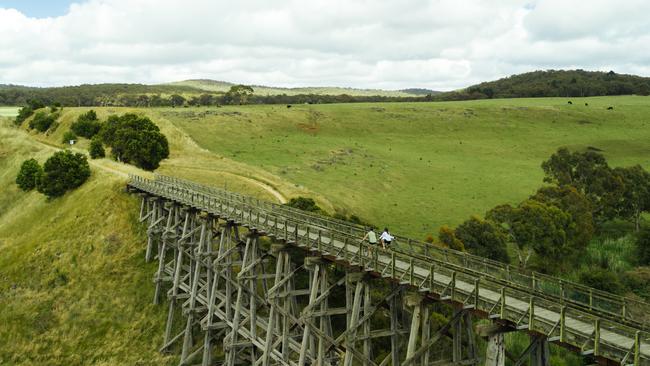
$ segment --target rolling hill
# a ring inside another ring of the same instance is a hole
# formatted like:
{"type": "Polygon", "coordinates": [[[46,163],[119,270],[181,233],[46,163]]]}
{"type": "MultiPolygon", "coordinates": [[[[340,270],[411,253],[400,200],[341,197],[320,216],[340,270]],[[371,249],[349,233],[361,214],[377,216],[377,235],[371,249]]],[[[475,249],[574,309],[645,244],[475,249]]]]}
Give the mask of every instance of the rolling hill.
{"type": "MultiPolygon", "coordinates": [[[[363,89],[335,87],[308,87],[286,88],[255,85],[251,85],[256,95],[280,95],[285,94],[291,96],[304,94],[327,95],[334,95],[367,96],[406,97],[410,97],[429,94],[435,94],[440,92],[424,89],[385,90],[377,89],[363,89]]],[[[210,92],[227,92],[231,86],[236,85],[228,82],[205,79],[195,79],[175,82],[161,85],[173,85],[190,87],[210,92]]]]}
{"type": "Polygon", "coordinates": [[[461,90],[443,93],[436,96],[435,100],[461,100],[495,98],[555,97],[578,97],[628,95],[650,95],[650,78],[633,75],[615,73],[614,71],[605,72],[577,70],[555,70],[537,71],[519,74],[496,80],[473,85],[461,90]]]}

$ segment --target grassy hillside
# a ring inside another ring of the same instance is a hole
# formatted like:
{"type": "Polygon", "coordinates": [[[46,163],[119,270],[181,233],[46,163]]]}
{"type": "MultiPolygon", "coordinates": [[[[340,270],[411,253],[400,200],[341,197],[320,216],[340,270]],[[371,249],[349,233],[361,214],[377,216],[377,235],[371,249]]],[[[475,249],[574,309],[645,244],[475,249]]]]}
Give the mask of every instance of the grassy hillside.
{"type": "MultiPolygon", "coordinates": [[[[442,224],[456,225],[472,214],[481,214],[497,204],[518,202],[533,193],[542,183],[541,163],[562,145],[577,149],[600,149],[614,166],[640,164],[650,168],[650,105],[648,97],[598,97],[594,98],[573,98],[570,106],[564,98],[523,99],[428,103],[392,103],[278,106],[247,106],[139,109],[135,108],[97,108],[100,118],[116,113],[134,112],[149,115],[171,139],[171,158],[163,162],[159,171],[275,200],[270,191],[279,191],[285,198],[300,195],[313,196],[330,211],[337,209],[358,215],[379,225],[390,225],[395,231],[421,238],[437,231],[442,224]]],[[[58,144],[72,121],[88,108],[64,108],[59,127],[48,136],[34,134],[35,138],[45,139],[52,144],[58,144]]]]}
{"type": "MultiPolygon", "coordinates": [[[[283,94],[290,95],[310,94],[325,95],[338,95],[345,94],[353,96],[379,96],[404,97],[422,95],[421,90],[418,94],[417,89],[401,91],[395,90],[367,89],[348,88],[336,87],[310,87],[288,88],[273,87],[256,85],[252,85],[256,95],[279,95],[283,94]]],[[[199,79],[168,83],[162,85],[171,85],[189,87],[211,92],[226,92],[235,84],[221,81],[199,79]]]]}
{"type": "Polygon", "coordinates": [[[533,193],[542,183],[541,163],[562,145],[577,149],[595,148],[601,150],[613,165],[641,164],[650,169],[650,99],[646,97],[600,97],[586,99],[574,98],[571,106],[564,98],[469,101],[465,102],[376,104],[349,104],[283,107],[275,106],[246,106],[215,109],[165,110],[145,111],[154,118],[164,118],[188,133],[200,146],[215,153],[271,173],[321,195],[337,207],[359,215],[379,225],[390,225],[394,231],[421,237],[429,233],[436,233],[441,224],[455,225],[473,214],[480,214],[500,203],[515,203],[533,193]]]}
{"type": "Polygon", "coordinates": [[[0,364],[49,365],[78,365],[87,364],[110,365],[175,365],[175,358],[161,355],[157,351],[164,330],[165,308],[151,305],[153,294],[151,279],[155,264],[145,265],[143,259],[145,236],[143,228],[137,224],[138,203],[136,198],[124,193],[124,178],[93,167],[91,179],[80,188],[58,199],[47,201],[43,195],[34,192],[24,193],[17,189],[14,180],[21,161],[33,156],[42,162],[53,152],[52,148],[35,142],[0,118],[0,245],[0,364]]]}

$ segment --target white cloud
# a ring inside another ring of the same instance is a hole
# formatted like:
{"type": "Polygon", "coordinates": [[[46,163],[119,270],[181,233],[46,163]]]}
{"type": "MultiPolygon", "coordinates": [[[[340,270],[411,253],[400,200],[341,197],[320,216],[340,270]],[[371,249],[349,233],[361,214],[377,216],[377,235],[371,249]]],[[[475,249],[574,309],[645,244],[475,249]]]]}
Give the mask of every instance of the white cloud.
{"type": "Polygon", "coordinates": [[[40,19],[30,18],[13,9],[0,9],[0,82],[36,85],[62,85],[103,82],[136,82],[155,83],[191,78],[208,78],[247,83],[283,86],[332,85],[371,88],[425,87],[446,90],[519,72],[543,68],[562,68],[607,69],[648,75],[650,56],[646,51],[650,46],[650,3],[643,0],[596,0],[586,3],[570,0],[493,1],[469,0],[313,0],[245,0],[237,2],[218,0],[92,0],[72,5],[65,16],[40,19]]]}

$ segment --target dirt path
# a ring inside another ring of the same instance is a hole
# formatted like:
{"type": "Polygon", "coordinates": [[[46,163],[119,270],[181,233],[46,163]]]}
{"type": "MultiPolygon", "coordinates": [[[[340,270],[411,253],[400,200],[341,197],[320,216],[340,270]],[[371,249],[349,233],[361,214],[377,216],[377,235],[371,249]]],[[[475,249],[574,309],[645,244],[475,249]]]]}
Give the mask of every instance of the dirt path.
{"type": "Polygon", "coordinates": [[[279,202],[283,204],[287,202],[287,199],[277,190],[273,187],[259,180],[253,178],[235,174],[236,173],[227,172],[223,171],[222,173],[234,176],[245,181],[246,181],[263,189],[267,192],[275,197],[279,202]]]}
{"type": "MultiPolygon", "coordinates": [[[[272,186],[260,180],[230,172],[221,170],[213,170],[206,168],[178,165],[174,165],[180,168],[185,169],[203,170],[232,176],[238,179],[245,181],[262,189],[267,192],[275,198],[281,203],[286,203],[287,201],[286,197],[280,192],[272,186]]],[[[140,174],[139,169],[105,159],[95,160],[89,159],[90,165],[97,168],[124,178],[128,178],[129,173],[119,169],[120,168],[140,174]],[[112,165],[117,165],[114,167],[110,166],[112,165]]],[[[32,139],[45,147],[52,150],[59,151],[63,150],[63,148],[44,140],[37,138],[32,139]]],[[[87,156],[89,154],[84,150],[71,147],[70,150],[77,153],[81,153],[87,156]]]]}
{"type": "Polygon", "coordinates": [[[176,164],[168,164],[167,167],[175,167],[183,169],[199,170],[211,172],[215,172],[221,174],[228,175],[247,182],[260,188],[270,194],[275,198],[281,203],[285,203],[288,202],[287,198],[278,190],[271,185],[259,179],[239,174],[224,170],[216,170],[207,168],[192,166],[176,164]]]}
{"type": "MultiPolygon", "coordinates": [[[[108,166],[113,164],[120,165],[126,165],[115,162],[110,161],[103,159],[97,160],[89,159],[88,161],[91,166],[98,168],[105,171],[119,176],[127,179],[130,173],[108,166]]],[[[60,151],[64,150],[64,149],[52,143],[37,138],[33,138],[32,140],[51,150],[60,151]]],[[[70,146],[69,150],[76,153],[80,153],[88,157],[88,152],[82,149],[71,147],[70,146]]],[[[123,166],[128,170],[133,170],[131,167],[123,166]]]]}

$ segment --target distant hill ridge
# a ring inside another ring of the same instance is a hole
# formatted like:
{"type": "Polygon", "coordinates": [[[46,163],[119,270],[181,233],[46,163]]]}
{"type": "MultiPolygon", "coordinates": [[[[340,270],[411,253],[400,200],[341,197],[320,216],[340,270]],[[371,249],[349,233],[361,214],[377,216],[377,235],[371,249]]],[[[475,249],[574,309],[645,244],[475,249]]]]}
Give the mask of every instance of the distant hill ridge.
{"type": "MultiPolygon", "coordinates": [[[[258,95],[300,95],[304,94],[327,95],[334,95],[367,96],[407,97],[417,96],[430,94],[433,95],[441,92],[425,89],[414,88],[398,90],[366,89],[342,87],[298,87],[288,88],[259,85],[249,85],[254,89],[254,93],[258,95]]],[[[188,80],[180,81],[162,84],[160,85],[171,85],[191,87],[202,90],[212,92],[227,92],[231,86],[237,85],[229,82],[207,79],[190,79],[188,80]]]]}
{"type": "Polygon", "coordinates": [[[556,70],[536,71],[514,75],[493,81],[484,82],[456,91],[443,93],[436,96],[436,100],[450,100],[500,98],[542,97],[577,97],[627,95],[650,95],[650,78],[626,74],[620,74],[613,72],[588,71],[577,69],[579,70],[556,70]]]}
{"type": "MultiPolygon", "coordinates": [[[[253,85],[254,95],[247,103],[268,104],[374,102],[473,100],[474,99],[540,97],[577,97],[623,95],[650,95],[650,78],[633,75],[594,71],[574,70],[547,70],[529,72],[470,86],[466,88],[449,92],[439,92],[422,88],[410,88],[399,90],[363,89],[339,87],[311,87],[287,88],[253,85]]],[[[171,105],[170,99],[173,94],[181,95],[185,105],[217,105],[223,102],[223,94],[229,90],[233,83],[206,79],[194,79],[155,85],[116,83],[92,84],[58,87],[31,87],[18,85],[0,84],[0,105],[24,105],[31,99],[39,100],[46,104],[59,103],[65,106],[129,106],[150,107],[171,105]]]]}

